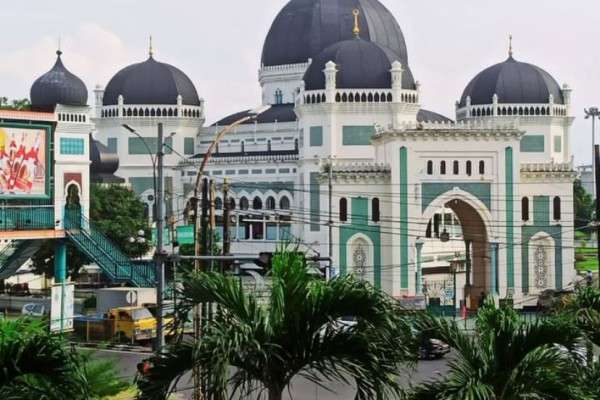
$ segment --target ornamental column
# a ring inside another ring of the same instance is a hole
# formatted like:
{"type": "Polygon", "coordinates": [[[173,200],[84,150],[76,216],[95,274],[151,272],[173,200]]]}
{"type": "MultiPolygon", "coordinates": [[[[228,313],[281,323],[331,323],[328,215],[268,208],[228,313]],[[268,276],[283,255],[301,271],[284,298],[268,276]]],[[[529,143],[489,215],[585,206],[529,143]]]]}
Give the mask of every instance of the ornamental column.
{"type": "Polygon", "coordinates": [[[416,266],[415,281],[416,288],[415,292],[417,296],[421,296],[423,294],[422,273],[422,252],[424,244],[424,240],[418,239],[415,244],[416,248],[416,266]]]}
{"type": "Polygon", "coordinates": [[[499,293],[498,292],[498,257],[499,243],[490,243],[490,268],[489,283],[490,281],[489,288],[489,294],[496,297],[499,293]]]}

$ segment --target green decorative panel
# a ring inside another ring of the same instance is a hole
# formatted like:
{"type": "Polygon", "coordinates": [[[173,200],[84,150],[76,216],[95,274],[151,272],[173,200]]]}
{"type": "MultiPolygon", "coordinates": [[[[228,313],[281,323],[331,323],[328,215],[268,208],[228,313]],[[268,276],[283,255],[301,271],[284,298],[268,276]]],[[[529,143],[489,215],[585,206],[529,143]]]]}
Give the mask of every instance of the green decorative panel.
{"type": "Polygon", "coordinates": [[[195,143],[194,138],[184,138],[184,155],[194,155],[195,153],[195,143]]]}
{"type": "Polygon", "coordinates": [[[320,173],[310,173],[310,229],[312,232],[316,232],[320,231],[320,184],[318,180],[320,173]]]}
{"type": "Polygon", "coordinates": [[[401,272],[400,277],[402,289],[409,289],[409,250],[408,203],[409,199],[408,176],[408,151],[406,147],[402,147],[400,150],[399,160],[400,160],[400,229],[400,266],[401,272]]]}
{"type": "Polygon", "coordinates": [[[109,152],[114,153],[118,153],[118,139],[116,138],[108,138],[107,143],[107,145],[109,152]]]}
{"type": "Polygon", "coordinates": [[[440,196],[445,193],[453,190],[457,188],[471,194],[481,201],[491,211],[491,184],[487,183],[469,182],[434,182],[432,183],[422,183],[422,212],[424,212],[431,203],[440,196]]]}
{"type": "Polygon", "coordinates": [[[311,127],[310,130],[310,146],[313,147],[319,147],[323,145],[323,128],[320,126],[316,127],[311,127]]]}
{"type": "Polygon", "coordinates": [[[533,226],[522,226],[522,242],[523,244],[521,252],[522,270],[522,287],[523,293],[529,293],[529,280],[530,276],[529,257],[529,243],[532,237],[540,233],[545,233],[554,239],[554,259],[555,289],[562,289],[563,285],[562,244],[562,228],[560,225],[554,226],[540,226],[537,225],[533,226]]]}
{"type": "Polygon", "coordinates": [[[526,135],[521,139],[520,146],[520,152],[545,152],[545,135],[526,135]]]}
{"type": "Polygon", "coordinates": [[[505,194],[506,198],[505,202],[506,206],[506,232],[507,258],[506,262],[507,274],[507,287],[514,289],[515,285],[514,268],[514,187],[514,167],[513,150],[510,146],[505,149],[505,194]]]}
{"type": "Polygon", "coordinates": [[[66,138],[62,137],[64,138],[60,138],[60,153],[63,155],[85,155],[85,140],[81,138],[66,138]]]}
{"type": "Polygon", "coordinates": [[[560,136],[554,136],[554,152],[558,153],[562,152],[562,137],[560,136]]]}
{"type": "Polygon", "coordinates": [[[550,222],[550,200],[549,196],[534,196],[533,206],[534,214],[534,221],[535,225],[540,226],[549,226],[550,222]]]}
{"type": "Polygon", "coordinates": [[[343,145],[347,146],[370,145],[371,143],[371,139],[375,133],[374,126],[343,126],[342,131],[343,140],[342,141],[343,145]]]}
{"type": "Polygon", "coordinates": [[[339,248],[340,260],[340,274],[343,275],[347,274],[348,268],[348,259],[347,248],[349,243],[355,235],[360,234],[364,235],[370,239],[374,246],[373,251],[374,265],[366,265],[367,270],[374,269],[374,284],[376,288],[381,288],[381,233],[379,225],[369,225],[368,205],[370,201],[366,198],[351,198],[351,225],[342,225],[340,228],[340,244],[339,248]]]}
{"type": "MultiPolygon", "coordinates": [[[[128,140],[128,150],[130,155],[147,155],[149,151],[153,154],[157,154],[158,140],[156,137],[146,137],[142,138],[134,137],[130,137],[128,140]]],[[[163,141],[165,142],[164,151],[165,154],[172,154],[172,137],[168,137],[163,141]]]]}

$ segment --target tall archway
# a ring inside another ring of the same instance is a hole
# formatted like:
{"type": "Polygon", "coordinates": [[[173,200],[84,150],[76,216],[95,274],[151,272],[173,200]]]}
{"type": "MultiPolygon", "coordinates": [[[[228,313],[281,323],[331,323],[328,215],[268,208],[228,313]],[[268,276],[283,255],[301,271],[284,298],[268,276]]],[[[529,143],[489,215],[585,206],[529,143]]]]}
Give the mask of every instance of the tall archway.
{"type": "Polygon", "coordinates": [[[440,209],[450,209],[460,226],[460,237],[450,234],[442,235],[440,226],[440,235],[428,235],[425,231],[423,236],[432,240],[448,240],[457,247],[454,251],[459,252],[465,257],[465,268],[469,273],[465,273],[457,279],[462,283],[457,288],[457,299],[465,298],[469,307],[476,308],[482,295],[497,294],[499,272],[497,266],[492,264],[492,260],[490,256],[491,215],[485,203],[473,195],[457,188],[451,191],[442,194],[429,204],[423,214],[424,219],[428,222],[427,231],[433,230],[437,215],[440,209]]]}

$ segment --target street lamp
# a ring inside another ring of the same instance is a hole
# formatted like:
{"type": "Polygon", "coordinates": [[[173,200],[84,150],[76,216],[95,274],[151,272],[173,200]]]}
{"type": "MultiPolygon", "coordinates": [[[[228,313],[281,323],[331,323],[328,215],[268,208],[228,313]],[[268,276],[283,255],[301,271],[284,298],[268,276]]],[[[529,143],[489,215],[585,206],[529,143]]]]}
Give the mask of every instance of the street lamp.
{"type": "MultiPolygon", "coordinates": [[[[194,217],[194,229],[195,243],[194,256],[199,257],[202,250],[201,237],[206,236],[199,234],[199,228],[201,225],[199,220],[200,216],[199,209],[199,196],[205,168],[212,156],[213,152],[223,137],[229,132],[238,126],[257,117],[271,108],[271,104],[257,108],[248,112],[247,115],[237,120],[219,131],[208,148],[197,172],[192,201],[194,217]]],[[[193,324],[194,326],[194,340],[199,340],[201,332],[201,322],[202,316],[201,307],[195,305],[194,310],[193,324]]],[[[201,398],[200,389],[200,371],[198,366],[193,369],[193,382],[194,388],[193,399],[197,399],[201,398]]],[[[200,261],[197,257],[194,262],[194,269],[200,272],[200,261]]],[[[203,194],[207,193],[208,188],[204,187],[203,194]]],[[[203,216],[202,225],[206,224],[203,216]]]]}
{"type": "Polygon", "coordinates": [[[593,176],[597,179],[595,176],[595,154],[594,149],[596,142],[595,138],[595,134],[596,118],[600,119],[600,111],[598,107],[592,107],[588,109],[584,109],[585,119],[592,119],[592,172],[593,176]]]}
{"type": "Polygon", "coordinates": [[[133,128],[125,123],[121,126],[139,138],[145,147],[152,162],[153,185],[156,209],[156,215],[155,217],[157,230],[156,249],[154,257],[154,261],[156,265],[156,280],[157,286],[156,290],[157,306],[157,339],[155,345],[155,350],[161,350],[165,344],[163,320],[163,304],[164,300],[163,296],[165,280],[163,241],[163,227],[164,223],[163,218],[163,160],[164,156],[163,149],[164,145],[163,134],[163,123],[158,123],[156,154],[155,156],[152,150],[142,135],[141,135],[133,128]]]}
{"type": "Polygon", "coordinates": [[[465,260],[461,259],[459,253],[456,253],[454,258],[450,261],[449,268],[450,272],[453,276],[453,304],[454,314],[456,318],[456,302],[457,298],[456,281],[456,277],[457,273],[462,273],[466,272],[465,267],[465,260]]]}

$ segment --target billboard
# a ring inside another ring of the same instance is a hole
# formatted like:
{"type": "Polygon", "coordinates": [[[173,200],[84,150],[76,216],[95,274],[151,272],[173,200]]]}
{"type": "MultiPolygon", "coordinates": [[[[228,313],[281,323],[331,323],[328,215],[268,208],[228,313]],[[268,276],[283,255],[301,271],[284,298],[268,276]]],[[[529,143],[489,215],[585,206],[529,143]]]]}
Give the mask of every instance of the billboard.
{"type": "Polygon", "coordinates": [[[48,154],[48,128],[41,126],[0,125],[0,198],[5,199],[29,197],[35,198],[48,197],[48,192],[49,165],[48,154]]]}

